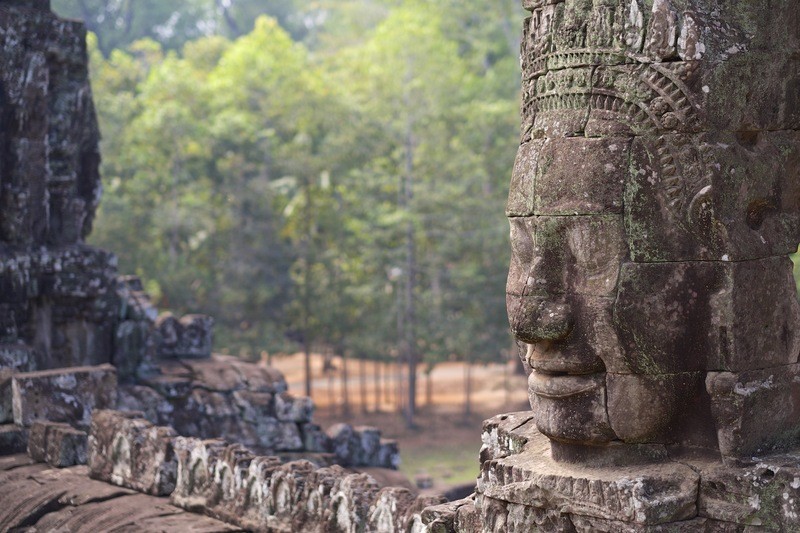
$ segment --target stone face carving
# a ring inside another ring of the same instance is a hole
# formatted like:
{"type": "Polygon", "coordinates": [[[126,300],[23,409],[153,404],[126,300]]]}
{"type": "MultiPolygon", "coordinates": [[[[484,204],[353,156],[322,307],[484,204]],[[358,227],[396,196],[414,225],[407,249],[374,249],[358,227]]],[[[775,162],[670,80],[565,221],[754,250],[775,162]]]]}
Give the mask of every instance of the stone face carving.
{"type": "Polygon", "coordinates": [[[800,389],[797,366],[800,349],[800,311],[788,256],[800,242],[800,37],[797,4],[785,0],[766,6],[745,0],[522,0],[531,15],[525,22],[522,46],[523,90],[521,143],[514,168],[507,209],[511,227],[512,256],[507,285],[507,305],[512,330],[524,350],[533,415],[538,429],[552,440],[553,458],[564,461],[611,460],[633,462],[665,456],[667,446],[704,448],[732,458],[800,445],[800,389]],[[765,409],[775,413],[774,423],[760,423],[765,409]]]}

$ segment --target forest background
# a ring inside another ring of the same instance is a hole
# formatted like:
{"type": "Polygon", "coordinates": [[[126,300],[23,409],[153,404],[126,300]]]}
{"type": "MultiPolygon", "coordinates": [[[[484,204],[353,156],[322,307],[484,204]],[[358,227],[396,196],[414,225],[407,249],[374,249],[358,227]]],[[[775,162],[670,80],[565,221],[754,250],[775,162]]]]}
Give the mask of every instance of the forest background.
{"type": "Polygon", "coordinates": [[[348,358],[400,361],[430,371],[439,361],[507,361],[515,352],[506,321],[504,290],[509,254],[504,204],[518,139],[520,25],[524,15],[518,0],[179,0],[53,0],[53,9],[62,16],[84,19],[89,30],[91,76],[102,136],[104,195],[90,242],[118,253],[121,272],[139,274],[158,306],[176,313],[201,312],[215,316],[215,350],[251,358],[303,351],[333,354],[348,358]]]}

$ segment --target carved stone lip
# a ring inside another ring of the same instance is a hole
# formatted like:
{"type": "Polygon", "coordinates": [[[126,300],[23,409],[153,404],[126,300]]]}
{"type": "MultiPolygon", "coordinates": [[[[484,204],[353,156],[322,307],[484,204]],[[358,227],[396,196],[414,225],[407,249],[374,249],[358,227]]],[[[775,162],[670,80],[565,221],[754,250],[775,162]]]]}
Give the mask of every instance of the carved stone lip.
{"type": "Polygon", "coordinates": [[[528,344],[526,358],[530,366],[538,372],[551,375],[567,374],[574,376],[590,375],[598,373],[604,370],[602,363],[598,358],[588,358],[575,352],[573,347],[566,343],[562,343],[550,341],[541,341],[534,344],[528,344]]]}
{"type": "Polygon", "coordinates": [[[540,371],[534,370],[529,379],[529,387],[531,391],[538,396],[550,399],[561,399],[598,391],[604,386],[605,382],[604,377],[605,373],[600,373],[585,375],[548,374],[540,371]]]}

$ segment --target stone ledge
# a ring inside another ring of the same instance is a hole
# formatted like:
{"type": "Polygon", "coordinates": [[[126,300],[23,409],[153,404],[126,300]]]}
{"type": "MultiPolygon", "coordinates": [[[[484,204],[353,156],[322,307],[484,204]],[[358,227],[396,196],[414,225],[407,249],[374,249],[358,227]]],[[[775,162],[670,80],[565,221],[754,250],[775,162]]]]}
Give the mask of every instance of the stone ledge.
{"type": "Polygon", "coordinates": [[[475,501],[458,509],[454,522],[456,531],[556,531],[634,533],[740,532],[754,526],[767,531],[800,531],[800,451],[723,462],[721,458],[703,454],[677,456],[667,461],[621,467],[601,468],[552,461],[549,440],[537,431],[528,411],[495,416],[484,423],[482,466],[475,501]]]}
{"type": "Polygon", "coordinates": [[[52,466],[60,468],[87,463],[87,436],[85,432],[76,429],[67,424],[42,421],[35,421],[31,427],[28,441],[27,450],[30,457],[37,462],[44,462],[52,466]]]}
{"type": "Polygon", "coordinates": [[[14,422],[22,426],[29,426],[36,420],[46,420],[71,423],[81,428],[89,428],[92,410],[112,407],[117,401],[117,385],[116,372],[113,366],[105,364],[100,366],[66,368],[17,374],[12,375],[12,402],[14,422]]]}

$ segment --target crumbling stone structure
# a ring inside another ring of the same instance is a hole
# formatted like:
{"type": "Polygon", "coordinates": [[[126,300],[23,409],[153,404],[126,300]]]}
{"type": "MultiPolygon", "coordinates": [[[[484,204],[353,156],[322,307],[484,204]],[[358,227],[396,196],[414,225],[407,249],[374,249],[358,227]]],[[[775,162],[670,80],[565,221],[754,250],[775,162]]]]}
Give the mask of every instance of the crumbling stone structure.
{"type": "Polygon", "coordinates": [[[789,256],[800,242],[800,20],[796,1],[754,2],[747,0],[523,0],[531,15],[525,22],[522,50],[523,85],[522,134],[507,207],[513,251],[507,286],[508,317],[529,371],[530,413],[503,415],[486,423],[476,507],[465,506],[459,515],[482,531],[742,531],[754,525],[769,531],[800,530],[800,311],[789,256]]]}
{"type": "Polygon", "coordinates": [[[511,328],[524,350],[532,411],[500,415],[485,422],[480,475],[474,496],[455,502],[421,498],[401,487],[380,487],[372,477],[345,467],[397,465],[397,449],[374,429],[338,425],[324,432],[312,422],[312,403],[288,394],[282,376],[269,369],[211,353],[211,319],[201,316],[159,317],[137,278],[118,278],[113,255],[84,245],[99,198],[97,129],[87,77],[83,26],[53,16],[46,0],[0,0],[0,326],[0,430],[0,456],[0,469],[0,529],[101,529],[132,524],[164,530],[375,531],[743,532],[800,530],[800,311],[787,254],[796,250],[800,237],[800,16],[795,0],[522,0],[531,15],[523,26],[523,130],[507,205],[513,249],[506,294],[511,328]]]}
{"type": "Polygon", "coordinates": [[[169,531],[225,531],[237,529],[201,514],[219,517],[230,523],[262,530],[286,530],[295,507],[335,486],[339,513],[318,506],[303,522],[310,530],[335,521],[361,530],[370,519],[366,513],[375,503],[377,520],[394,524],[419,522],[423,508],[440,500],[418,500],[413,492],[399,488],[396,496],[381,496],[382,507],[373,501],[381,487],[371,476],[352,469],[366,469],[382,480],[392,479],[399,462],[397,446],[374,428],[337,424],[326,432],[313,422],[312,400],[289,395],[283,375],[271,368],[212,353],[213,318],[202,315],[159,315],[137,277],[119,276],[113,254],[85,245],[100,197],[98,130],[87,73],[86,33],[82,23],[56,18],[46,0],[0,0],[0,487],[0,529],[95,531],[131,527],[169,531]],[[269,496],[272,467],[291,474],[291,492],[269,496]],[[251,472],[252,479],[240,476],[244,461],[272,466],[251,472]],[[263,495],[254,501],[248,491],[255,486],[263,495]],[[206,462],[197,470],[198,452],[206,462]]]}
{"type": "Polygon", "coordinates": [[[154,495],[169,496],[173,505],[210,516],[249,530],[283,532],[308,531],[421,531],[439,518],[434,509],[426,512],[427,507],[443,503],[441,497],[418,496],[405,487],[382,487],[368,474],[351,472],[338,465],[321,467],[307,460],[285,462],[275,456],[259,456],[240,444],[232,444],[220,439],[204,440],[177,436],[172,428],[154,426],[134,413],[122,413],[114,411],[95,411],[89,441],[89,468],[92,477],[154,495]]]}

